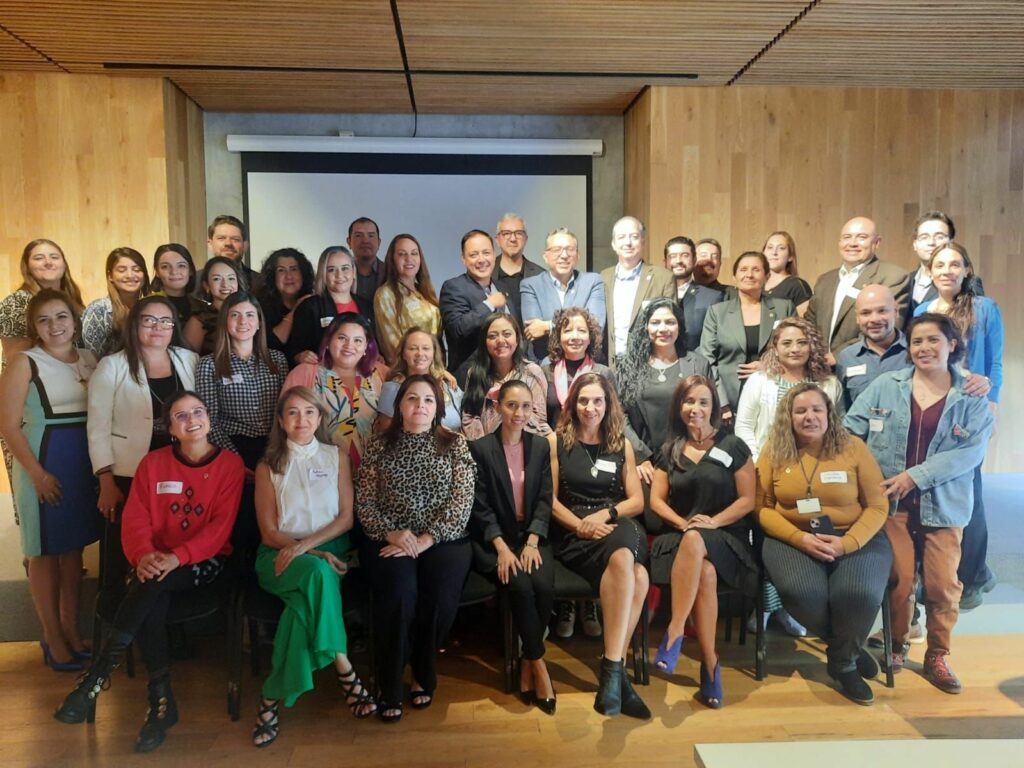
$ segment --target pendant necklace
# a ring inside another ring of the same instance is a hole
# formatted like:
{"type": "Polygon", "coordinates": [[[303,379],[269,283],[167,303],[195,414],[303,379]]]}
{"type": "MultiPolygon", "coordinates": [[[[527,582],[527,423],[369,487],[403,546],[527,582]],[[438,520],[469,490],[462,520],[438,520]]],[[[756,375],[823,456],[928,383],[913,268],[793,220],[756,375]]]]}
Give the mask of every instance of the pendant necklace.
{"type": "MultiPolygon", "coordinates": [[[[679,361],[678,357],[674,362],[666,364],[653,357],[649,359],[649,365],[658,372],[657,381],[663,383],[667,381],[665,371],[677,364],[679,361]]],[[[679,373],[679,378],[682,378],[682,372],[679,373]]]]}

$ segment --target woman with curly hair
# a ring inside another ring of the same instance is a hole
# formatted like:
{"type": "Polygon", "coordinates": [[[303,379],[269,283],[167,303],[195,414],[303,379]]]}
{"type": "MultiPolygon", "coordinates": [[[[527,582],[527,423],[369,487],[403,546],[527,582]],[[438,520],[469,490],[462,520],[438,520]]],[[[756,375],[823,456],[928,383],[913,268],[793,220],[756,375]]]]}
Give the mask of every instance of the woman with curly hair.
{"type": "Polygon", "coordinates": [[[602,331],[598,320],[588,310],[578,307],[570,307],[556,311],[552,318],[552,330],[548,337],[548,358],[541,366],[547,380],[547,415],[549,424],[557,423],[572,384],[576,377],[591,371],[601,374],[615,386],[615,374],[611,369],[595,360],[601,357],[602,345],[602,331]]]}
{"type": "Polygon", "coordinates": [[[846,431],[830,398],[815,383],[801,383],[792,388],[781,402],[767,443],[757,463],[758,488],[756,507],[764,536],[762,560],[788,611],[815,635],[825,640],[829,675],[838,682],[844,696],[864,706],[873,703],[873,693],[865,680],[878,674],[878,665],[862,646],[877,614],[890,573],[893,553],[886,535],[879,535],[890,507],[883,491],[881,468],[864,442],[846,431]]]}
{"type": "Polygon", "coordinates": [[[285,354],[295,318],[295,309],[313,292],[314,276],[313,268],[307,257],[295,248],[287,247],[272,251],[264,262],[260,272],[260,289],[257,294],[267,322],[267,338],[269,347],[285,354]]]}

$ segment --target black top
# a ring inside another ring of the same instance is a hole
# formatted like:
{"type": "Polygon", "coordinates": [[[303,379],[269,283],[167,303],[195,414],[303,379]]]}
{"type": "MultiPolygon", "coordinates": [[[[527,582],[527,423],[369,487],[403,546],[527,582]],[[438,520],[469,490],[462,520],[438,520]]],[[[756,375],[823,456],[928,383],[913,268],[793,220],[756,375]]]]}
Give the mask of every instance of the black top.
{"type": "Polygon", "coordinates": [[[599,446],[576,442],[571,451],[566,452],[561,435],[557,439],[557,454],[559,463],[558,500],[581,519],[597,510],[612,506],[625,498],[623,479],[625,460],[625,449],[615,453],[601,453],[599,446]],[[613,464],[615,471],[610,471],[613,464]]]}
{"type": "Polygon", "coordinates": [[[715,437],[713,447],[696,463],[680,451],[676,461],[663,450],[657,454],[656,467],[667,473],[669,480],[669,504],[676,513],[686,519],[699,514],[714,516],[737,500],[735,474],[751,457],[751,452],[741,438],[719,431],[715,437]]]}
{"type": "MultiPolygon", "coordinates": [[[[553,428],[557,423],[562,411],[562,406],[558,399],[554,378],[554,367],[549,361],[541,366],[545,374],[547,383],[547,396],[546,400],[548,424],[553,428]]],[[[572,361],[566,359],[567,383],[567,392],[578,372],[584,360],[572,361]]],[[[606,366],[600,363],[594,363],[591,372],[604,376],[614,387],[615,383],[614,373],[606,366]]]]}
{"type": "Polygon", "coordinates": [[[760,347],[759,343],[760,325],[757,324],[753,325],[744,325],[745,337],[745,362],[750,363],[756,361],[760,356],[760,347]]]}
{"type": "MultiPolygon", "coordinates": [[[[296,308],[291,332],[285,353],[290,365],[294,366],[296,354],[308,350],[317,352],[325,330],[337,314],[337,306],[330,294],[312,295],[296,308]]],[[[371,328],[375,328],[372,303],[366,301],[362,296],[352,293],[352,299],[359,309],[358,313],[369,321],[371,328]]]]}
{"type": "Polygon", "coordinates": [[[813,296],[811,286],[804,280],[796,276],[790,275],[773,288],[764,290],[764,294],[772,297],[790,300],[795,307],[809,300],[813,296]]]}
{"type": "Polygon", "coordinates": [[[514,274],[508,274],[502,269],[500,254],[492,278],[507,297],[510,311],[519,323],[522,324],[521,303],[521,283],[524,278],[531,277],[544,271],[542,267],[532,262],[524,256],[522,269],[514,274]]]}
{"type": "Polygon", "coordinates": [[[169,427],[163,419],[163,406],[173,394],[182,388],[176,372],[173,368],[170,376],[159,378],[149,378],[148,382],[151,398],[153,418],[153,423],[150,446],[150,451],[170,445],[172,441],[169,431],[169,427]]]}

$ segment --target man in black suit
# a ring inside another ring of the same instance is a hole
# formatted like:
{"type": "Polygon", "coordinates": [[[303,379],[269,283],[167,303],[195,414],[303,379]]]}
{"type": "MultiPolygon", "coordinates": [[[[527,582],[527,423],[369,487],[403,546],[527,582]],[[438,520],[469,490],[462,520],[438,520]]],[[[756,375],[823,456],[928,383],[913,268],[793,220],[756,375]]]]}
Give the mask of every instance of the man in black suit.
{"type": "Polygon", "coordinates": [[[510,212],[505,214],[497,224],[496,238],[500,252],[494,274],[494,280],[507,295],[510,312],[522,325],[521,303],[520,294],[522,280],[543,273],[544,269],[525,257],[524,251],[529,238],[524,221],[518,214],[510,212]]]}
{"type": "Polygon", "coordinates": [[[677,302],[682,306],[684,317],[684,333],[687,350],[697,350],[700,344],[700,340],[706,314],[709,307],[724,300],[723,292],[696,283],[693,278],[695,263],[695,245],[689,237],[677,236],[667,242],[664,249],[664,257],[665,267],[672,272],[675,280],[677,302]]]}
{"type": "MultiPolygon", "coordinates": [[[[928,303],[937,298],[938,294],[927,266],[932,254],[937,246],[944,245],[955,238],[955,225],[951,218],[942,211],[928,211],[916,221],[913,247],[920,261],[918,268],[911,276],[911,287],[910,316],[912,317],[918,305],[928,303]]],[[[980,277],[975,274],[975,290],[977,294],[984,295],[983,285],[980,277]]]]}
{"type": "Polygon", "coordinates": [[[453,372],[467,359],[477,346],[479,332],[484,320],[493,312],[509,312],[506,294],[492,281],[495,264],[495,251],[491,236],[483,230],[475,229],[464,234],[461,243],[463,261],[467,271],[463,274],[445,281],[441,289],[439,300],[448,351],[448,369],[453,372]]]}

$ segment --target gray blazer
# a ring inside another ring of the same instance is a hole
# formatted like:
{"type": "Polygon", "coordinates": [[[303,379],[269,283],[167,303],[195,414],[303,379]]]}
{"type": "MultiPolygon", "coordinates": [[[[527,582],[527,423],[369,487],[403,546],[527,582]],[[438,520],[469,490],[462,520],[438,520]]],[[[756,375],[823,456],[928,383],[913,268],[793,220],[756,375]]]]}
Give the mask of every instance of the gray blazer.
{"type": "MultiPolygon", "coordinates": [[[[523,279],[520,285],[520,293],[522,317],[524,324],[532,320],[541,320],[550,321],[557,310],[570,307],[579,307],[587,310],[594,316],[603,331],[606,318],[605,291],[601,276],[596,273],[574,271],[574,280],[566,293],[564,303],[560,298],[555,286],[550,272],[546,270],[543,273],[523,279]]],[[[532,352],[537,361],[547,358],[548,336],[533,341],[532,352]]]]}
{"type": "MultiPolygon", "coordinates": [[[[734,412],[738,404],[741,384],[737,376],[738,367],[746,362],[746,338],[739,298],[735,297],[710,307],[707,312],[701,339],[700,352],[710,363],[722,408],[730,407],[734,412]]],[[[797,315],[791,301],[763,295],[761,301],[761,318],[758,340],[758,353],[763,352],[777,323],[787,317],[797,315]]]]}

